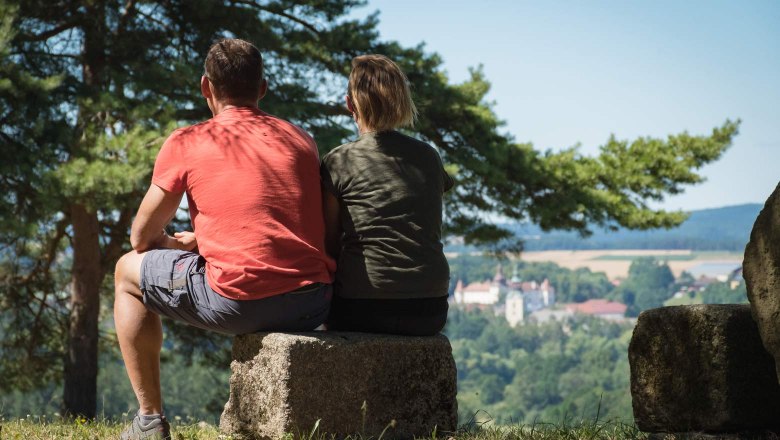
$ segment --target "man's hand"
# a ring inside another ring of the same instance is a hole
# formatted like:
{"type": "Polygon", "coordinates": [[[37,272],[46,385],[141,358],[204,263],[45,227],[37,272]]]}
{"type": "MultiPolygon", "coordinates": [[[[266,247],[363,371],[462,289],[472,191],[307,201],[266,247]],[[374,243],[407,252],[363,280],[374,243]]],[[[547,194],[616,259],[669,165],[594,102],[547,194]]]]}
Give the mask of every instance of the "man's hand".
{"type": "Polygon", "coordinates": [[[197,252],[197,241],[194,232],[187,231],[175,232],[173,236],[168,235],[163,228],[160,233],[157,239],[154,239],[150,249],[175,249],[194,252],[197,252]]]}
{"type": "Polygon", "coordinates": [[[173,248],[179,249],[187,251],[195,251],[197,248],[197,241],[194,232],[188,231],[184,231],[180,232],[175,232],[171,243],[173,246],[173,248]]]}

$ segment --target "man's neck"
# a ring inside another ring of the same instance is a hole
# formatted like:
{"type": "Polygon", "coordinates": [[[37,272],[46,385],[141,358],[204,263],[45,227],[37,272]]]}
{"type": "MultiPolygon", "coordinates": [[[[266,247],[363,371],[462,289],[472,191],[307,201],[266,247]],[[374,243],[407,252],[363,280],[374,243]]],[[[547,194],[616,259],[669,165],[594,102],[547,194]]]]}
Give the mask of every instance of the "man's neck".
{"type": "Polygon", "coordinates": [[[259,108],[256,102],[247,102],[243,103],[233,102],[225,102],[215,101],[212,108],[211,108],[213,116],[216,116],[226,110],[242,107],[246,107],[254,109],[258,109],[259,108]]]}

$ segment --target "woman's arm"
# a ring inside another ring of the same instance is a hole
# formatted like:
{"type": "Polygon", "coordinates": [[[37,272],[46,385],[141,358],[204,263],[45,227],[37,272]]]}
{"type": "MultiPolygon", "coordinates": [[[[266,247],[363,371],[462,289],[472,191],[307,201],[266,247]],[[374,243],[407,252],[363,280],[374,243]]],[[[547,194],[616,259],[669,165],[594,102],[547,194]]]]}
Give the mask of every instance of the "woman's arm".
{"type": "Polygon", "coordinates": [[[322,198],[323,214],[325,222],[325,244],[327,253],[337,261],[341,250],[341,238],[342,234],[340,218],[340,207],[337,198],[323,186],[322,191],[322,198]]]}

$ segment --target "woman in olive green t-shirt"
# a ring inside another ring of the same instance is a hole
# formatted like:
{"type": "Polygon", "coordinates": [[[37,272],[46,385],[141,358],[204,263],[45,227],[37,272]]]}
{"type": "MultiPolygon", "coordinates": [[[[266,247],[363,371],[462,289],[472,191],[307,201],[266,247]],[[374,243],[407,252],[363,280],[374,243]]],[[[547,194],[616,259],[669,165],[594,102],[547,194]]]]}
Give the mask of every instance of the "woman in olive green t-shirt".
{"type": "Polygon", "coordinates": [[[442,195],[454,185],[451,177],[445,172],[439,155],[430,145],[398,132],[397,128],[412,125],[416,117],[416,109],[411,98],[407,77],[394,62],[382,55],[365,55],[353,59],[346,104],[357,123],[361,135],[356,141],[339,146],[322,159],[323,203],[327,233],[326,242],[328,251],[338,262],[333,300],[328,325],[328,329],[419,335],[431,335],[440,331],[446,322],[449,272],[441,241],[442,211],[442,195]]]}

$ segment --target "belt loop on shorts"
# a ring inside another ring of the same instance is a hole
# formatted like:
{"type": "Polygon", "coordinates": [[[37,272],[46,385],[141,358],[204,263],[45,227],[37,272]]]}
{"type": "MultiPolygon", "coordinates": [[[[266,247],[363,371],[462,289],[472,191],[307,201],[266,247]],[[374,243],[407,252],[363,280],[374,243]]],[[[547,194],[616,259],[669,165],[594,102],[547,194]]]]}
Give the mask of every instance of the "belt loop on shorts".
{"type": "Polygon", "coordinates": [[[178,289],[180,289],[186,286],[186,278],[178,278],[180,279],[168,280],[168,289],[171,291],[178,289]]]}

